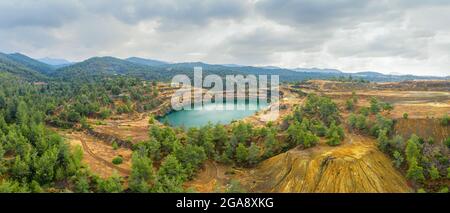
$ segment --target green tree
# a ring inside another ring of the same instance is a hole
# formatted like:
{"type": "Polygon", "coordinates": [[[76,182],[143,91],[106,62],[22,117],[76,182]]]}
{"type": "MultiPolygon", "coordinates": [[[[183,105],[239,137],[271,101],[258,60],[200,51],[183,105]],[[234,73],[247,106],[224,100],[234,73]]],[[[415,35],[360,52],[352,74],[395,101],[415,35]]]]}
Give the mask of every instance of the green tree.
{"type": "Polygon", "coordinates": [[[354,104],[355,102],[355,105],[358,101],[358,96],[357,96],[355,91],[352,91],[352,100],[354,104]]]}
{"type": "Polygon", "coordinates": [[[440,175],[438,169],[433,165],[429,170],[430,178],[433,180],[439,179],[440,177],[440,175]]]}
{"type": "Polygon", "coordinates": [[[249,151],[246,146],[242,143],[239,143],[236,149],[236,159],[239,164],[244,165],[248,160],[249,155],[249,151]]]}
{"type": "Polygon", "coordinates": [[[148,150],[148,152],[151,158],[156,161],[160,160],[162,156],[161,151],[161,143],[159,141],[152,139],[150,139],[147,143],[146,141],[146,146],[148,150]]]}
{"type": "Polygon", "coordinates": [[[278,152],[280,147],[280,145],[276,138],[275,139],[275,135],[273,132],[269,132],[266,136],[265,138],[264,147],[264,157],[269,157],[273,155],[273,154],[278,152]]]}
{"type": "Polygon", "coordinates": [[[401,151],[405,149],[405,145],[404,142],[403,137],[399,135],[395,135],[389,142],[390,146],[394,148],[396,150],[401,151]]]}
{"type": "Polygon", "coordinates": [[[382,103],[381,106],[384,111],[389,111],[393,110],[393,106],[389,103],[382,103]]]}
{"type": "Polygon", "coordinates": [[[228,135],[227,131],[224,126],[220,124],[216,124],[213,130],[213,137],[214,142],[216,145],[216,147],[220,147],[224,146],[224,145],[228,139],[228,135]]]}
{"type": "Polygon", "coordinates": [[[445,145],[449,148],[450,148],[450,137],[448,137],[444,142],[445,145]]]}
{"type": "Polygon", "coordinates": [[[414,133],[407,142],[406,148],[405,150],[406,158],[408,162],[412,161],[414,159],[419,159],[421,150],[420,151],[419,139],[414,133]]]}
{"type": "Polygon", "coordinates": [[[235,138],[236,138],[238,143],[242,143],[247,141],[250,137],[252,134],[252,129],[251,125],[245,123],[240,121],[232,127],[232,133],[235,138]]]}
{"type": "Polygon", "coordinates": [[[404,160],[403,156],[402,155],[399,151],[395,150],[393,154],[394,159],[393,163],[394,162],[395,167],[400,168],[404,160]]]}
{"type": "Polygon", "coordinates": [[[373,97],[370,100],[370,111],[374,114],[376,114],[380,112],[379,100],[378,102],[377,98],[373,97]]]}
{"type": "Polygon", "coordinates": [[[119,193],[123,191],[122,180],[122,179],[115,171],[112,176],[104,180],[103,179],[99,179],[98,186],[97,184],[98,192],[105,193],[119,193]]]}
{"type": "Polygon", "coordinates": [[[393,124],[393,120],[386,118],[379,114],[378,115],[377,113],[375,122],[370,129],[370,134],[376,137],[379,135],[380,131],[384,129],[388,131],[387,134],[389,134],[391,129],[392,129],[393,124]]]}
{"type": "Polygon", "coordinates": [[[170,153],[163,161],[161,165],[157,174],[157,184],[156,188],[157,192],[179,192],[183,191],[182,185],[187,178],[187,176],[183,167],[175,156],[170,153]]]}
{"type": "Polygon", "coordinates": [[[74,185],[75,192],[80,193],[86,193],[90,192],[90,186],[88,177],[87,177],[84,175],[77,175],[75,182],[75,187],[74,185]]]}
{"type": "Polygon", "coordinates": [[[35,176],[36,180],[43,184],[51,182],[55,176],[55,168],[58,159],[57,150],[54,148],[46,151],[42,156],[37,158],[34,162],[35,176]]]}
{"type": "Polygon", "coordinates": [[[25,185],[19,183],[19,182],[12,180],[2,180],[2,182],[0,182],[0,192],[3,193],[25,193],[30,192],[29,188],[25,185]]]}
{"type": "Polygon", "coordinates": [[[352,99],[348,99],[347,101],[346,99],[345,105],[347,110],[349,111],[353,111],[354,109],[354,103],[352,99]]]}
{"type": "Polygon", "coordinates": [[[34,180],[32,180],[30,185],[29,187],[32,193],[40,193],[44,192],[44,191],[38,182],[34,180]]]}
{"type": "Polygon", "coordinates": [[[214,141],[213,128],[212,128],[210,123],[207,123],[209,124],[205,126],[200,129],[198,136],[198,145],[204,148],[204,152],[208,155],[207,156],[212,158],[216,155],[215,150],[216,150],[214,141]]]}
{"type": "Polygon", "coordinates": [[[259,162],[261,154],[261,150],[260,149],[255,143],[251,143],[251,145],[248,150],[248,164],[250,165],[254,165],[259,162]]]}
{"type": "Polygon", "coordinates": [[[450,179],[450,167],[448,167],[447,170],[447,179],[450,179]]]}
{"type": "Polygon", "coordinates": [[[230,182],[230,183],[226,189],[226,192],[229,193],[244,193],[246,192],[243,188],[241,184],[238,180],[234,179],[233,178],[230,182]]]}
{"type": "Polygon", "coordinates": [[[406,176],[408,179],[420,182],[424,181],[425,179],[423,172],[423,168],[420,166],[418,164],[417,160],[414,158],[409,161],[409,168],[408,168],[406,176]]]}
{"type": "Polygon", "coordinates": [[[318,137],[311,132],[310,131],[306,131],[303,138],[303,144],[305,148],[308,148],[314,146],[318,143],[319,139],[318,137]]]}
{"type": "Polygon", "coordinates": [[[378,135],[377,142],[378,140],[378,146],[383,152],[387,152],[389,149],[389,139],[387,134],[387,130],[386,129],[382,129],[378,135]]]}
{"type": "Polygon", "coordinates": [[[112,163],[116,165],[122,164],[123,160],[124,159],[120,156],[116,156],[116,157],[112,159],[112,163]]]}
{"type": "Polygon", "coordinates": [[[187,173],[188,177],[192,177],[195,173],[195,172],[202,164],[207,158],[207,156],[205,152],[203,147],[191,144],[187,144],[187,145],[177,148],[174,152],[175,156],[180,162],[183,166],[186,173],[187,173]]]}
{"type": "Polygon", "coordinates": [[[337,132],[332,132],[334,133],[330,133],[332,134],[328,136],[327,144],[331,146],[335,146],[339,145],[341,141],[337,132]]]}
{"type": "Polygon", "coordinates": [[[3,147],[1,140],[2,141],[0,138],[0,164],[2,162],[5,152],[4,148],[3,147]]]}
{"type": "Polygon", "coordinates": [[[68,118],[67,118],[69,122],[73,122],[76,123],[80,121],[81,119],[81,115],[77,112],[73,110],[68,113],[68,118]]]}
{"type": "Polygon", "coordinates": [[[99,116],[101,119],[105,119],[111,116],[112,113],[111,110],[107,109],[104,109],[100,111],[99,116]]]}
{"type": "Polygon", "coordinates": [[[447,114],[445,114],[441,120],[441,124],[444,126],[449,126],[450,124],[450,116],[447,114]]]}
{"type": "Polygon", "coordinates": [[[370,111],[369,108],[365,107],[362,107],[360,110],[360,114],[364,116],[368,116],[370,111]]]}
{"type": "Polygon", "coordinates": [[[131,174],[129,178],[129,188],[134,192],[150,192],[151,188],[154,183],[155,177],[151,159],[147,157],[144,153],[134,151],[132,157],[132,163],[131,174]]]}
{"type": "Polygon", "coordinates": [[[408,119],[409,116],[408,113],[404,113],[403,116],[404,119],[408,119]]]}
{"type": "Polygon", "coordinates": [[[228,164],[232,163],[232,160],[234,156],[234,152],[232,143],[231,142],[227,140],[223,146],[223,151],[219,158],[219,161],[223,163],[228,164]]]}
{"type": "Polygon", "coordinates": [[[345,137],[343,128],[340,126],[335,126],[337,125],[333,122],[330,126],[326,135],[328,139],[327,142],[328,145],[333,146],[339,145],[340,143],[344,138],[345,137]]]}
{"type": "Polygon", "coordinates": [[[311,131],[316,135],[322,137],[326,136],[327,130],[326,126],[320,121],[316,120],[313,120],[311,127],[311,131]]]}

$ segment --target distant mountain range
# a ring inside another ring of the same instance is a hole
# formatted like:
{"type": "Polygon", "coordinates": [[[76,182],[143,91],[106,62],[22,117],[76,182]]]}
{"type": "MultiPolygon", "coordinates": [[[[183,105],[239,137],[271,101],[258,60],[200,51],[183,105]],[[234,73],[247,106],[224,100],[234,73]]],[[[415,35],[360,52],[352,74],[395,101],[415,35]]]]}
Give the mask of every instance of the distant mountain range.
{"type": "Polygon", "coordinates": [[[52,66],[56,68],[59,68],[71,65],[75,63],[76,62],[71,62],[65,59],[51,58],[45,57],[47,58],[36,59],[41,62],[52,66]]]}
{"type": "Polygon", "coordinates": [[[252,74],[259,75],[279,75],[281,81],[297,81],[311,79],[325,79],[351,76],[354,78],[360,78],[372,81],[391,81],[414,80],[437,79],[450,79],[450,77],[416,76],[410,75],[386,75],[381,73],[368,71],[369,72],[347,73],[334,69],[305,68],[287,69],[273,66],[259,67],[231,64],[216,65],[197,62],[171,63],[157,60],[134,57],[123,59],[112,57],[93,57],[81,62],[74,63],[64,59],[59,59],[45,58],[37,60],[19,53],[9,54],[0,53],[0,73],[4,72],[31,80],[47,79],[56,78],[62,79],[83,78],[89,78],[93,76],[124,75],[128,75],[150,80],[160,80],[169,81],[175,74],[184,74],[192,76],[194,67],[202,66],[204,75],[211,74],[215,74],[220,76],[241,74],[244,75],[252,74]]]}
{"type": "Polygon", "coordinates": [[[311,69],[303,68],[294,68],[296,69],[291,69],[297,72],[308,72],[323,73],[338,74],[342,74],[343,72],[339,70],[333,69],[326,69],[310,68],[311,69]]]}

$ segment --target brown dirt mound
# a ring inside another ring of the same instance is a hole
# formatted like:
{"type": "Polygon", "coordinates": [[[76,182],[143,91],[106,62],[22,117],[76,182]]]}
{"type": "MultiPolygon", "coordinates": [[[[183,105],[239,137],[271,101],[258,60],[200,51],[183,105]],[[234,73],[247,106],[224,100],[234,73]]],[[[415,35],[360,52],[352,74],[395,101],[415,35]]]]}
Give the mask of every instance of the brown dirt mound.
{"type": "Polygon", "coordinates": [[[273,157],[263,162],[256,168],[250,171],[244,185],[254,192],[366,192],[412,192],[411,188],[407,184],[407,182],[401,174],[393,168],[391,161],[382,153],[377,148],[372,140],[354,135],[349,135],[343,145],[336,147],[329,147],[325,145],[320,145],[316,147],[305,150],[294,149],[285,153],[273,157]]]}

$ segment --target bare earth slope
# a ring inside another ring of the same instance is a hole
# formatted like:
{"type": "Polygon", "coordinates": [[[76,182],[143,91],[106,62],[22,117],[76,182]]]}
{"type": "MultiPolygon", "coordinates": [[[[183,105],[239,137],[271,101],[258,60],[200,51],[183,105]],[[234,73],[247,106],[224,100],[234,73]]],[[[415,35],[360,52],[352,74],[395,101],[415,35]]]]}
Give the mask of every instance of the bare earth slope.
{"type": "Polygon", "coordinates": [[[391,161],[382,153],[377,149],[373,140],[354,135],[349,134],[345,144],[337,147],[329,147],[326,145],[321,145],[305,150],[294,149],[266,160],[253,170],[249,171],[249,175],[244,182],[247,188],[254,192],[412,192],[404,178],[392,165],[391,161]]]}

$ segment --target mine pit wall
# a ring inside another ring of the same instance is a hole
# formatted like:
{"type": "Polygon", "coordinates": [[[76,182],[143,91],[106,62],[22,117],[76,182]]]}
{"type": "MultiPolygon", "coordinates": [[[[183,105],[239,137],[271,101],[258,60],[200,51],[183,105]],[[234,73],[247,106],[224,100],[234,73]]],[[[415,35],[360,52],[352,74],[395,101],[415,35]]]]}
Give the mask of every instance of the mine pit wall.
{"type": "Polygon", "coordinates": [[[410,91],[450,91],[450,80],[434,80],[432,81],[413,81],[391,82],[366,83],[356,82],[346,82],[326,81],[322,81],[321,85],[315,81],[311,81],[301,86],[301,88],[308,89],[313,89],[317,90],[319,89],[331,91],[346,91],[350,92],[356,90],[387,90],[410,91]]]}
{"type": "Polygon", "coordinates": [[[445,126],[441,125],[440,119],[426,118],[421,118],[413,119],[398,119],[395,121],[393,134],[402,136],[405,140],[409,139],[412,134],[415,134],[421,138],[428,140],[429,137],[433,138],[436,143],[441,143],[445,140],[450,136],[450,126],[445,126]]]}

